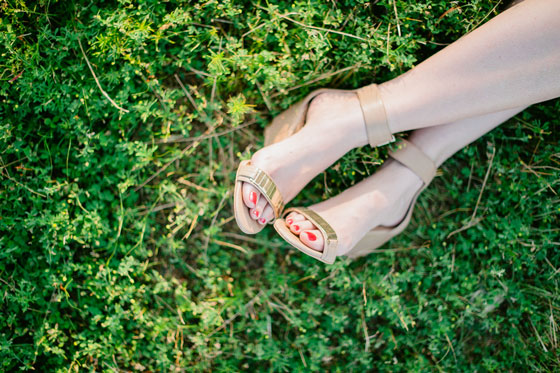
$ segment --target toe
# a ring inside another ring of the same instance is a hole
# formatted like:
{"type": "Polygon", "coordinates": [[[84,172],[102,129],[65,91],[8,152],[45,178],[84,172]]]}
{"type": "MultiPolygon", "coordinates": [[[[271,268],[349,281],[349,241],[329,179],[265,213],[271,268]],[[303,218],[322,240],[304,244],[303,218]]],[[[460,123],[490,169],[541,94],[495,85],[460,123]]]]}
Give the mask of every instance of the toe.
{"type": "Polygon", "coordinates": [[[244,182],[246,183],[243,183],[242,190],[243,200],[246,206],[251,209],[256,207],[260,199],[260,194],[258,190],[253,186],[249,183],[244,182]]]}
{"type": "Polygon", "coordinates": [[[305,220],[305,218],[304,216],[300,214],[295,212],[292,212],[286,216],[286,217],[285,221],[287,226],[291,226],[293,223],[305,220]]]}
{"type": "Polygon", "coordinates": [[[324,243],[322,233],[318,230],[306,230],[301,233],[299,237],[302,243],[303,243],[310,248],[317,251],[322,252],[324,243]]]}
{"type": "Polygon", "coordinates": [[[261,216],[258,220],[259,223],[264,225],[265,224],[272,220],[274,217],[274,213],[272,207],[268,204],[267,204],[264,209],[261,216]]]}
{"type": "Polygon", "coordinates": [[[295,222],[291,225],[289,227],[292,233],[298,235],[302,232],[308,230],[313,230],[316,228],[310,221],[306,220],[301,220],[303,221],[299,221],[295,222]]]}
{"type": "Polygon", "coordinates": [[[250,209],[250,214],[253,219],[257,220],[262,217],[264,211],[266,206],[268,206],[268,201],[264,198],[259,198],[258,203],[257,201],[256,207],[250,209]]]}

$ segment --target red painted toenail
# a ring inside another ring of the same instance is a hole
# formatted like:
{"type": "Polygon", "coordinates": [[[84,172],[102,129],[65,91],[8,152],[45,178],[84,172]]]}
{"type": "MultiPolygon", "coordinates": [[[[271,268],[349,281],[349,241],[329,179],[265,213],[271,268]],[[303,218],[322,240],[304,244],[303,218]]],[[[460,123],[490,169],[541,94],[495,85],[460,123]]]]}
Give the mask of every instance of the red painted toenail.
{"type": "Polygon", "coordinates": [[[259,212],[260,211],[256,210],[255,209],[254,214],[258,219],[259,215],[259,212]]]}
{"type": "Polygon", "coordinates": [[[256,204],[257,202],[257,196],[255,192],[250,192],[249,198],[252,203],[256,204]]]}
{"type": "Polygon", "coordinates": [[[260,221],[262,224],[266,223],[266,220],[263,218],[261,218],[260,221]]]}
{"type": "Polygon", "coordinates": [[[311,241],[316,241],[317,239],[316,235],[310,232],[307,232],[308,239],[311,241]]]}
{"type": "Polygon", "coordinates": [[[291,219],[287,219],[286,222],[289,226],[290,225],[293,223],[293,219],[289,218],[291,219]]]}
{"type": "Polygon", "coordinates": [[[301,228],[297,225],[294,225],[293,228],[296,232],[297,231],[301,228]]]}

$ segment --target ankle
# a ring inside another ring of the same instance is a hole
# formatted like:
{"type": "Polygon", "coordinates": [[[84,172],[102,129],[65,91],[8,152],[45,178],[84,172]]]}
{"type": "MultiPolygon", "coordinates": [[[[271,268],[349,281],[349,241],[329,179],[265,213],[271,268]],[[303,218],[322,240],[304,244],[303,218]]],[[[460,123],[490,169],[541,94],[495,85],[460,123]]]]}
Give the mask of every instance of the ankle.
{"type": "Polygon", "coordinates": [[[402,107],[399,111],[398,100],[398,94],[404,89],[402,81],[400,77],[378,85],[379,93],[384,107],[387,120],[387,124],[389,129],[392,134],[403,132],[409,130],[406,120],[401,119],[402,107]]]}
{"type": "Polygon", "coordinates": [[[326,92],[316,97],[310,105],[306,125],[300,132],[306,132],[313,136],[319,136],[321,139],[320,143],[325,145],[325,137],[330,145],[346,152],[358,147],[365,146],[368,142],[368,136],[365,126],[364,117],[360,102],[356,94],[348,92],[326,92]]]}

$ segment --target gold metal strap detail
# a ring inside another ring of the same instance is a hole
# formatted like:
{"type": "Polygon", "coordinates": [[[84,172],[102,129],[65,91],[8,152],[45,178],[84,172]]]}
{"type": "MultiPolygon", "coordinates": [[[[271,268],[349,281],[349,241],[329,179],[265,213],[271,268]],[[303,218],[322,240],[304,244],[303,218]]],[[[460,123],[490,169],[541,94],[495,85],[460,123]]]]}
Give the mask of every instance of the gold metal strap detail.
{"type": "Polygon", "coordinates": [[[281,215],[284,205],[283,199],[276,185],[267,173],[257,167],[252,165],[249,161],[243,161],[239,166],[237,173],[237,180],[251,183],[267,200],[273,209],[275,217],[276,218],[281,215]]]}

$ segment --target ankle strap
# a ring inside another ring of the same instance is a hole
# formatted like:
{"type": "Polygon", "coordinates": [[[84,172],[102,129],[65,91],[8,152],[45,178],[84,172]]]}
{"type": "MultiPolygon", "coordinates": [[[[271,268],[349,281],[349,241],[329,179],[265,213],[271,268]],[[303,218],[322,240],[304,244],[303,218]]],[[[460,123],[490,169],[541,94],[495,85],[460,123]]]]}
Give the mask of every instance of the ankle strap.
{"type": "Polygon", "coordinates": [[[387,117],[386,113],[378,87],[375,83],[361,88],[356,91],[360,103],[365,123],[365,125],[369,143],[372,148],[373,147],[384,145],[393,142],[395,139],[388,126],[387,117]]]}
{"type": "Polygon", "coordinates": [[[435,175],[437,168],[433,161],[419,148],[415,145],[407,140],[401,139],[395,146],[395,150],[389,151],[389,156],[396,160],[411,170],[416,174],[424,181],[425,185],[429,184],[435,175]]]}

